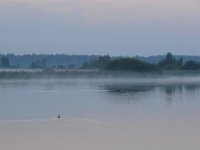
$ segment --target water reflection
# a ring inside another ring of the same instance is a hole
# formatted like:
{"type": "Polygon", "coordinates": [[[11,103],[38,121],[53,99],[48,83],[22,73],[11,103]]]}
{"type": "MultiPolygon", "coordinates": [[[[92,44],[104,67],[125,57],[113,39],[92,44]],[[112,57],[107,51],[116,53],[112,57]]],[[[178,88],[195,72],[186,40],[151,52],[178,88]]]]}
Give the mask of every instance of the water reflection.
{"type": "Polygon", "coordinates": [[[109,93],[107,94],[114,96],[116,100],[117,98],[115,97],[124,97],[120,99],[123,101],[127,99],[123,98],[128,95],[128,101],[132,100],[133,101],[134,101],[146,98],[147,99],[151,99],[151,97],[146,97],[146,95],[151,95],[151,93],[157,93],[155,92],[161,93],[163,93],[159,95],[163,96],[167,103],[171,105],[173,102],[174,101],[178,99],[180,100],[182,99],[184,95],[193,95],[198,94],[198,93],[200,90],[200,83],[173,83],[175,84],[169,83],[171,84],[165,83],[166,84],[160,83],[148,83],[138,84],[134,83],[124,84],[125,83],[117,84],[114,83],[110,84],[106,84],[103,86],[101,86],[101,90],[102,88],[104,89],[109,93]]]}
{"type": "Polygon", "coordinates": [[[200,101],[199,102],[200,90],[200,80],[191,82],[189,81],[171,82],[160,80],[120,80],[105,80],[98,79],[94,80],[48,80],[4,81],[0,81],[0,119],[17,118],[39,118],[57,116],[58,113],[68,117],[72,116],[79,117],[109,117],[113,118],[113,116],[130,117],[130,118],[134,115],[143,114],[148,115],[152,113],[153,115],[161,114],[173,110],[173,115],[175,111],[179,113],[188,112],[199,111],[200,101]],[[169,108],[169,106],[174,106],[169,108]]]}
{"type": "Polygon", "coordinates": [[[1,81],[0,82],[0,88],[2,89],[6,89],[6,88],[10,89],[11,88],[15,89],[29,87],[39,87],[48,88],[52,89],[58,87],[58,86],[61,87],[72,87],[77,86],[81,83],[73,80],[3,80],[1,81]]]}
{"type": "Polygon", "coordinates": [[[186,91],[191,92],[195,92],[199,91],[200,87],[200,84],[189,84],[185,86],[186,91]]]}
{"type": "Polygon", "coordinates": [[[156,87],[151,85],[138,85],[134,84],[120,83],[113,83],[109,84],[106,84],[100,87],[100,89],[104,89],[111,97],[108,98],[108,100],[112,101],[114,103],[120,103],[131,104],[129,103],[137,102],[142,99],[147,95],[154,91],[156,87]]]}
{"type": "Polygon", "coordinates": [[[171,106],[173,102],[174,101],[176,100],[176,96],[179,96],[179,98],[177,99],[181,100],[182,98],[184,87],[184,86],[188,86],[187,85],[181,84],[176,84],[172,85],[160,85],[159,88],[161,92],[164,92],[166,101],[169,106],[171,106]]]}
{"type": "Polygon", "coordinates": [[[143,93],[154,90],[155,87],[154,86],[142,85],[126,84],[115,84],[111,85],[105,85],[104,88],[108,91],[112,93],[119,94],[123,94],[130,93],[135,94],[139,93],[143,93]]]}

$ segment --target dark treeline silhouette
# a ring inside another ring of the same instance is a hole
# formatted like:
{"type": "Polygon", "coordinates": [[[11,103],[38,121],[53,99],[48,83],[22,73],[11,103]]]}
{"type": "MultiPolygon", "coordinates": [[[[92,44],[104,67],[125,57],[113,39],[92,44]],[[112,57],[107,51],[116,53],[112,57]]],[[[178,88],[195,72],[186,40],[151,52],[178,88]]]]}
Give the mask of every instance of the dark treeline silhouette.
{"type": "Polygon", "coordinates": [[[128,71],[145,72],[159,71],[158,70],[158,69],[156,65],[148,63],[138,60],[134,58],[121,58],[119,59],[115,59],[109,62],[105,67],[106,70],[113,70],[128,71]]]}
{"type": "Polygon", "coordinates": [[[200,70],[200,63],[191,60],[184,62],[183,58],[181,57],[174,57],[171,53],[167,53],[165,57],[156,64],[154,63],[149,63],[145,61],[143,61],[137,57],[128,57],[112,58],[109,56],[102,56],[98,58],[100,59],[95,60],[85,63],[84,64],[82,68],[86,68],[91,69],[91,68],[95,69],[95,68],[99,69],[108,70],[115,71],[113,70],[122,71],[126,71],[145,72],[155,72],[166,71],[185,70],[200,70]]]}
{"type": "MultiPolygon", "coordinates": [[[[166,55],[157,55],[155,56],[150,56],[146,57],[140,56],[136,56],[135,58],[140,60],[143,61],[150,63],[157,64],[161,61],[165,59],[166,55]]],[[[192,60],[196,62],[200,63],[200,56],[196,56],[184,55],[173,55],[173,59],[174,57],[177,61],[178,60],[181,58],[183,59],[183,63],[187,63],[185,62],[192,60]]]]}
{"type": "Polygon", "coordinates": [[[42,59],[41,61],[36,61],[31,63],[30,68],[36,69],[37,68],[47,68],[47,64],[46,59],[42,59]]]}
{"type": "Polygon", "coordinates": [[[180,57],[174,56],[170,53],[167,53],[163,59],[156,63],[151,63],[143,60],[138,57],[139,56],[133,57],[111,57],[108,55],[103,56],[91,55],[92,56],[86,55],[68,55],[62,54],[58,55],[38,55],[34,54],[30,55],[13,55],[15,54],[0,55],[0,64],[1,68],[30,68],[34,69],[39,68],[43,69],[48,68],[58,68],[62,69],[67,68],[73,69],[75,68],[88,69],[92,69],[116,71],[123,71],[146,72],[158,72],[162,71],[185,70],[200,70],[200,64],[198,61],[192,60],[184,61],[185,57],[180,57]]]}
{"type": "Polygon", "coordinates": [[[99,69],[103,70],[118,71],[129,71],[142,72],[146,72],[159,71],[159,69],[155,64],[151,64],[137,59],[132,57],[128,57],[112,58],[110,56],[106,55],[107,56],[100,56],[99,59],[91,61],[90,63],[85,63],[82,68],[91,69],[99,69]]]}
{"type": "Polygon", "coordinates": [[[107,65],[111,60],[111,57],[108,55],[104,55],[106,56],[101,56],[97,59],[94,60],[94,59],[89,62],[85,62],[81,68],[86,69],[105,69],[107,65]]]}
{"type": "Polygon", "coordinates": [[[164,70],[178,70],[182,69],[183,65],[183,59],[181,56],[178,60],[176,59],[175,59],[171,53],[167,53],[165,59],[161,60],[158,64],[159,68],[163,69],[164,70]]]}
{"type": "Polygon", "coordinates": [[[0,65],[2,68],[6,68],[10,67],[10,61],[8,57],[4,56],[2,56],[0,60],[0,65]]]}
{"type": "Polygon", "coordinates": [[[187,61],[184,63],[183,64],[183,59],[181,56],[179,59],[175,59],[175,58],[171,53],[167,53],[165,59],[160,61],[158,64],[159,67],[163,70],[200,70],[200,63],[197,62],[192,60],[187,61]]]}
{"type": "Polygon", "coordinates": [[[17,67],[22,68],[42,68],[46,67],[55,68],[78,68],[84,64],[86,62],[90,62],[91,60],[95,60],[99,58],[99,56],[95,55],[73,55],[61,54],[49,55],[35,54],[23,55],[5,54],[7,55],[0,54],[1,63],[1,67],[8,68],[8,67],[17,68],[17,67]]]}
{"type": "Polygon", "coordinates": [[[183,70],[200,70],[200,63],[198,63],[192,60],[191,60],[187,62],[186,62],[183,67],[183,70]]]}

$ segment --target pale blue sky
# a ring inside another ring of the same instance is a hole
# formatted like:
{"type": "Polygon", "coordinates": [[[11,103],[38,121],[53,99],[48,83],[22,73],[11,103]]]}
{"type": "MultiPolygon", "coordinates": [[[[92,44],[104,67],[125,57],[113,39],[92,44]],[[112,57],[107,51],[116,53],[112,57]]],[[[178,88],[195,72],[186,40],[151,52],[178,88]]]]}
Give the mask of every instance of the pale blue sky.
{"type": "Polygon", "coordinates": [[[29,53],[58,53],[81,54],[99,54],[122,55],[152,55],[163,54],[170,51],[176,54],[181,54],[200,55],[200,8],[199,10],[200,2],[197,0],[106,0],[22,0],[0,0],[0,53],[14,53],[18,54],[29,53]]]}

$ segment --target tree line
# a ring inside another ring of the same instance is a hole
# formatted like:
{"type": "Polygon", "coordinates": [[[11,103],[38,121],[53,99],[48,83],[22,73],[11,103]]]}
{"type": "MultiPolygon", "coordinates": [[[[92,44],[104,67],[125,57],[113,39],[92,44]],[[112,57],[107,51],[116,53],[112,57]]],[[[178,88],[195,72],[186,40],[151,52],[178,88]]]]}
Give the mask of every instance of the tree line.
{"type": "Polygon", "coordinates": [[[146,62],[138,59],[134,57],[129,57],[113,58],[109,56],[102,56],[97,60],[91,61],[90,63],[86,63],[81,67],[83,68],[87,68],[91,69],[91,68],[95,69],[96,68],[106,70],[128,71],[145,72],[165,71],[185,70],[200,70],[200,63],[196,62],[192,60],[186,61],[184,64],[183,59],[181,56],[179,59],[175,59],[175,58],[171,53],[167,53],[164,59],[159,62],[155,64],[146,62]]]}
{"type": "Polygon", "coordinates": [[[44,67],[53,68],[78,68],[82,66],[84,62],[88,62],[92,60],[98,59],[100,57],[97,55],[79,55],[61,54],[26,54],[22,55],[8,54],[0,54],[0,66],[6,68],[10,67],[11,68],[46,68],[44,67]]]}
{"type": "MultiPolygon", "coordinates": [[[[171,70],[169,71],[178,70],[200,70],[200,63],[197,62],[193,60],[189,60],[185,62],[184,61],[182,57],[178,58],[177,58],[170,53],[167,53],[163,59],[157,63],[151,63],[141,60],[136,57],[110,57],[109,55],[101,56],[90,56],[92,57],[85,55],[81,56],[71,55],[73,56],[65,55],[55,55],[54,57],[55,65],[56,61],[60,62],[59,58],[62,58],[62,63],[64,64],[68,64],[64,61],[71,62],[67,59],[74,59],[74,61],[78,61],[79,65],[74,64],[70,62],[67,66],[63,65],[59,65],[57,62],[58,65],[54,66],[54,65],[49,66],[49,61],[53,59],[53,56],[49,55],[43,55],[47,57],[41,57],[36,55],[32,55],[31,57],[28,55],[25,57],[25,54],[23,57],[28,58],[32,58],[33,61],[29,64],[28,68],[34,68],[32,69],[39,68],[72,68],[93,69],[110,70],[127,71],[146,72],[150,72],[166,70],[171,70]],[[40,59],[33,59],[34,57],[38,58],[42,58],[40,59]]],[[[17,64],[13,65],[11,65],[9,54],[8,56],[1,56],[0,59],[0,64],[1,68],[17,67],[21,67],[17,64]]],[[[14,57],[13,55],[10,56],[14,57]]]]}

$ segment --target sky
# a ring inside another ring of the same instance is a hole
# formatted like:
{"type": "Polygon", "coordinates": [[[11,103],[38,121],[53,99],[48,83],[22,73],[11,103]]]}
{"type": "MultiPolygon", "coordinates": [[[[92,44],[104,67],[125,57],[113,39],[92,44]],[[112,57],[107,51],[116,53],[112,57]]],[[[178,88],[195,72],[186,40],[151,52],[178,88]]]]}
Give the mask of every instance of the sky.
{"type": "Polygon", "coordinates": [[[0,53],[9,53],[22,54],[37,53],[48,54],[52,53],[79,54],[98,54],[121,55],[125,56],[140,55],[147,56],[164,54],[171,51],[173,54],[196,55],[200,55],[200,1],[198,0],[0,0],[0,53]]]}

